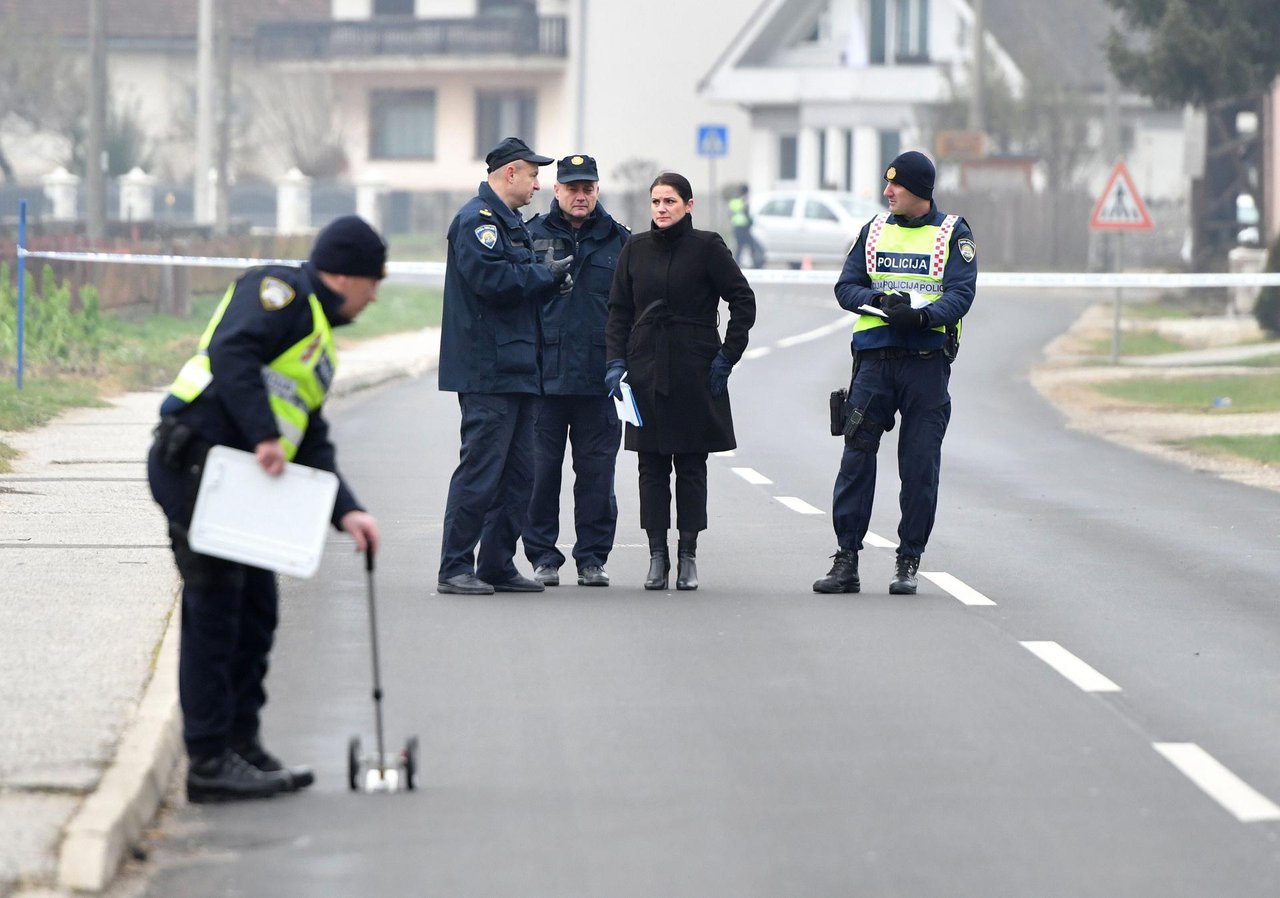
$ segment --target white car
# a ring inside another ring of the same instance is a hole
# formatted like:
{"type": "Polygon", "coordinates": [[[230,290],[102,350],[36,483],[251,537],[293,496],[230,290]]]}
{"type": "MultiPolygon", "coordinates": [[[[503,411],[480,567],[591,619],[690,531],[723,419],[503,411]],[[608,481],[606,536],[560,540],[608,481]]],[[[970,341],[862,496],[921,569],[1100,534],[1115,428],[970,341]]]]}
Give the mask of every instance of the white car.
{"type": "Polygon", "coordinates": [[[813,264],[842,264],[863,226],[875,215],[886,210],[878,201],[843,192],[816,191],[777,191],[764,194],[753,203],[753,235],[763,248],[766,262],[788,263],[797,268],[807,259],[813,264]]]}

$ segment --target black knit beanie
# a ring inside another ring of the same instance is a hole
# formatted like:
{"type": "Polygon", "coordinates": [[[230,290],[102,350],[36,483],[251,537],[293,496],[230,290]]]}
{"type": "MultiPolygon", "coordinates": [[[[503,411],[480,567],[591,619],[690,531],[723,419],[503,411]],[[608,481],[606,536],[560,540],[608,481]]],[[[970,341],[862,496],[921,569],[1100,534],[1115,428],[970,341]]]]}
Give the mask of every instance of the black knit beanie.
{"type": "Polygon", "coordinates": [[[319,271],[381,279],[386,276],[387,245],[379,234],[363,219],[355,215],[346,215],[333,220],[318,234],[309,257],[310,264],[319,271]]]}
{"type": "Polygon", "coordinates": [[[935,182],[935,167],[932,161],[920,151],[905,151],[897,156],[886,170],[884,177],[886,181],[897,183],[921,199],[932,200],[935,182]]]}

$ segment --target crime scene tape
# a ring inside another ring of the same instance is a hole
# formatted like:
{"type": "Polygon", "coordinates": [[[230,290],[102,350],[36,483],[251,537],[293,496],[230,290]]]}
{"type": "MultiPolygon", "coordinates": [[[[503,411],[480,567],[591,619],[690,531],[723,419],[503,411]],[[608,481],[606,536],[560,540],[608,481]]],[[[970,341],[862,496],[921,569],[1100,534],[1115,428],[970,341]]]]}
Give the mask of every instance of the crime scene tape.
{"type": "MultiPolygon", "coordinates": [[[[1170,289],[1251,286],[1280,286],[1280,272],[1234,273],[1208,272],[1188,273],[1132,272],[1117,273],[1037,272],[978,272],[978,287],[1077,288],[1147,288],[1170,289]]],[[[29,259],[97,263],[206,267],[237,269],[266,265],[300,266],[303,260],[86,252],[34,251],[19,246],[18,254],[29,259]]],[[[833,286],[840,272],[833,270],[799,270],[745,269],[744,273],[752,284],[833,286]]],[[[409,278],[423,284],[438,285],[443,283],[445,268],[444,262],[402,262],[388,261],[387,265],[388,279],[409,278]]]]}

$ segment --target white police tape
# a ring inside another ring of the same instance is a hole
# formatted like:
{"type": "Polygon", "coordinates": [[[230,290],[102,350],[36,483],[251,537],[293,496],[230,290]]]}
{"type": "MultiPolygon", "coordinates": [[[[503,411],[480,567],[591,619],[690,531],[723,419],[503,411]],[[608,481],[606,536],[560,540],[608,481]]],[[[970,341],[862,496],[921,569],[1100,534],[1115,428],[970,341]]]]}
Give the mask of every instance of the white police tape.
{"type": "MultiPolygon", "coordinates": [[[[1173,289],[1250,286],[1280,286],[1280,272],[1192,273],[1129,272],[1123,273],[1028,272],[978,272],[978,287],[1075,288],[1148,288],[1173,289]]],[[[34,251],[19,246],[18,255],[33,259],[101,263],[204,267],[238,269],[266,265],[300,266],[301,260],[84,252],[34,251]]],[[[748,269],[743,272],[752,284],[832,286],[840,273],[835,270],[794,270],[748,269]]],[[[421,283],[443,284],[445,266],[443,262],[392,262],[387,263],[388,278],[410,277],[421,283]]]]}

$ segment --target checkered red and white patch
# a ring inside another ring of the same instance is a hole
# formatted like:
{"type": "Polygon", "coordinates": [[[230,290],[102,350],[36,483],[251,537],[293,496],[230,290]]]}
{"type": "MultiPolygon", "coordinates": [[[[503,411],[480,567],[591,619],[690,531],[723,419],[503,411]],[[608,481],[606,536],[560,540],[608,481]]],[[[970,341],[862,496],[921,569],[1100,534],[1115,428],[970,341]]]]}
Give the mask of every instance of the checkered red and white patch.
{"type": "Polygon", "coordinates": [[[867,274],[874,274],[876,270],[876,247],[881,236],[883,229],[888,217],[888,213],[882,213],[875,216],[870,223],[865,247],[866,253],[867,274]]]}
{"type": "Polygon", "coordinates": [[[958,216],[953,214],[945,217],[936,236],[932,254],[931,268],[930,277],[941,277],[945,266],[946,252],[947,245],[958,216]]]}

